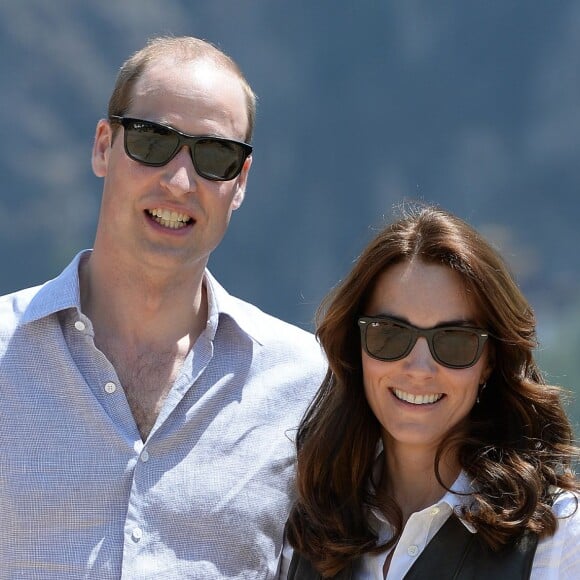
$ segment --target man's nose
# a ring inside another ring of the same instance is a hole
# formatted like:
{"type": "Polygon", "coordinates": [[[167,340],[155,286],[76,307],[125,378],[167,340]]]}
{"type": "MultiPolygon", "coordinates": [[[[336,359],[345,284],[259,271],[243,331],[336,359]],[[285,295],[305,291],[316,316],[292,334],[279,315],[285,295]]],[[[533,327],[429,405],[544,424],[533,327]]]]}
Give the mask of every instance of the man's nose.
{"type": "Polygon", "coordinates": [[[200,178],[195,169],[189,147],[184,145],[173,158],[164,167],[163,180],[162,178],[163,185],[175,195],[184,195],[196,189],[197,181],[200,178]]]}

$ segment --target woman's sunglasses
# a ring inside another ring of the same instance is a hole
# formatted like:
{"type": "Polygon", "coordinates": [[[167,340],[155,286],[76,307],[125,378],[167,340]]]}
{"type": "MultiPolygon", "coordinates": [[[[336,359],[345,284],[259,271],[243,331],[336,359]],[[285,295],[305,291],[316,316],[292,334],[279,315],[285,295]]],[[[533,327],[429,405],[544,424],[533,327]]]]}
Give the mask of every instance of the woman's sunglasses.
{"type": "Polygon", "coordinates": [[[479,328],[455,326],[443,326],[427,329],[422,329],[386,316],[360,317],[358,323],[360,328],[362,345],[367,354],[373,358],[383,361],[395,361],[404,358],[411,352],[419,337],[424,337],[428,344],[430,352],[435,361],[448,368],[459,369],[471,367],[477,362],[481,355],[488,336],[487,332],[479,328]]]}
{"type": "Polygon", "coordinates": [[[165,125],[135,118],[116,116],[109,116],[110,122],[123,125],[124,131],[124,146],[126,154],[132,159],[145,165],[158,167],[166,164],[180,151],[183,146],[188,146],[195,170],[201,177],[215,181],[228,181],[238,176],[246,159],[252,152],[252,146],[243,142],[212,136],[195,136],[186,134],[165,125]]]}

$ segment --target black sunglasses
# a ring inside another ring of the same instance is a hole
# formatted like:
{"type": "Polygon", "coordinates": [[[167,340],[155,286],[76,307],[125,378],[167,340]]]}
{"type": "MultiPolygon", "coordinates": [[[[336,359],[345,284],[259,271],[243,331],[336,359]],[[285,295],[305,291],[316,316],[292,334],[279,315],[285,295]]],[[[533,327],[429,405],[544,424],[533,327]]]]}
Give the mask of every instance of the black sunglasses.
{"type": "Polygon", "coordinates": [[[426,329],[422,329],[387,316],[365,317],[358,318],[361,335],[362,345],[369,356],[382,361],[395,361],[404,358],[411,352],[419,337],[424,337],[427,341],[430,352],[435,361],[448,368],[459,369],[471,367],[479,360],[488,337],[488,333],[481,329],[472,327],[452,326],[443,326],[426,329]]]}
{"type": "Polygon", "coordinates": [[[110,122],[121,124],[124,129],[124,146],[126,154],[132,159],[145,165],[157,167],[167,164],[178,152],[185,145],[189,147],[190,153],[195,170],[201,177],[215,181],[228,181],[238,176],[246,159],[252,152],[253,148],[248,144],[233,140],[218,137],[189,135],[165,125],[141,119],[117,116],[109,116],[110,122]]]}

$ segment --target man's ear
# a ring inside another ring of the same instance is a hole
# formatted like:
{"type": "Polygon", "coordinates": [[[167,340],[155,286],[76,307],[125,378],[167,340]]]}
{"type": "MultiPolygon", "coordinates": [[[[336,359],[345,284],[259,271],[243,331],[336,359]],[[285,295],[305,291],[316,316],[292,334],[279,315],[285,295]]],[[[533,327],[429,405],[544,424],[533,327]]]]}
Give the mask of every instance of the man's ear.
{"type": "Polygon", "coordinates": [[[233,198],[231,206],[232,210],[236,210],[241,206],[243,201],[245,197],[245,189],[241,187],[238,186],[235,194],[233,198]]]}
{"type": "Polygon", "coordinates": [[[232,210],[236,210],[241,206],[243,201],[245,197],[245,193],[249,170],[251,166],[252,162],[252,156],[249,156],[244,163],[242,170],[238,178],[236,187],[237,189],[232,201],[232,210]]]}
{"type": "Polygon", "coordinates": [[[107,174],[109,157],[112,140],[112,129],[110,124],[107,120],[101,119],[97,124],[96,128],[91,161],[94,174],[98,177],[103,177],[107,174]]]}

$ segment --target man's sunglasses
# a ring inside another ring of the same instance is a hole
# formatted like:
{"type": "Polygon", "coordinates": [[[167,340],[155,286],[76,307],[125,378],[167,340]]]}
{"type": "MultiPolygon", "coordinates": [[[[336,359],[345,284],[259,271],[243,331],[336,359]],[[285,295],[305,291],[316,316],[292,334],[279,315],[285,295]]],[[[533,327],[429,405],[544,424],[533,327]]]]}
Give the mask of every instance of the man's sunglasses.
{"type": "Polygon", "coordinates": [[[370,357],[383,361],[397,361],[409,355],[416,343],[419,337],[424,337],[428,344],[430,352],[435,361],[448,368],[459,369],[471,367],[479,360],[488,337],[488,333],[481,329],[472,327],[452,326],[443,326],[427,329],[422,329],[387,316],[365,317],[358,318],[363,348],[370,357]]]}
{"type": "Polygon", "coordinates": [[[252,146],[243,142],[212,136],[195,136],[186,134],[165,125],[141,119],[117,116],[109,116],[110,122],[123,125],[124,131],[124,146],[126,154],[132,159],[145,165],[158,167],[167,164],[180,151],[183,146],[188,146],[195,170],[201,177],[215,181],[228,181],[238,176],[246,159],[252,152],[252,146]]]}

